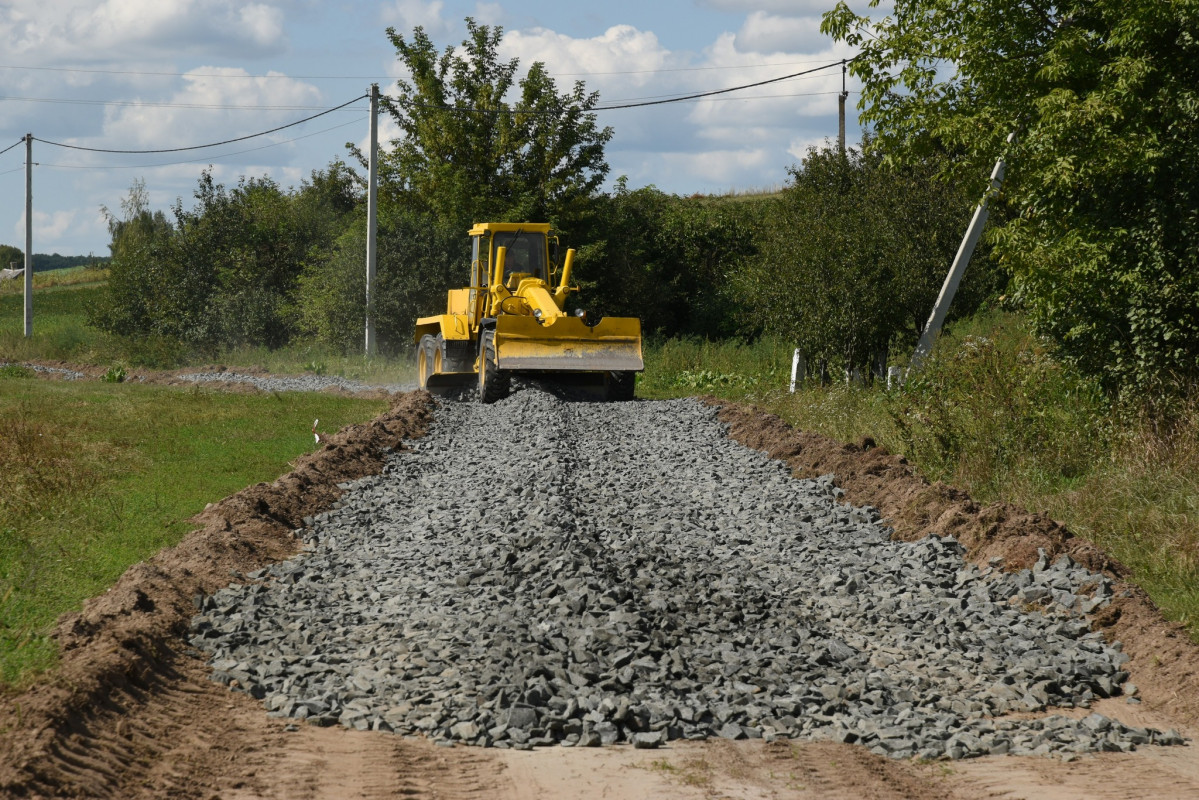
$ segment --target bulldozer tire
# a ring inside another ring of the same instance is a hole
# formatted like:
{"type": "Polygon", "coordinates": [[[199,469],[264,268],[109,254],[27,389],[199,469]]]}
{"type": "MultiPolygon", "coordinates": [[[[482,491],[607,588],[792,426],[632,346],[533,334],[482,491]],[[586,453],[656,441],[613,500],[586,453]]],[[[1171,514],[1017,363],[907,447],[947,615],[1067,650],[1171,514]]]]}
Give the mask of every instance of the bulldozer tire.
{"type": "Polygon", "coordinates": [[[432,362],[433,374],[442,374],[444,370],[443,363],[443,354],[445,347],[445,343],[444,336],[439,333],[435,338],[433,344],[433,355],[432,362]]]}
{"type": "Polygon", "coordinates": [[[417,358],[418,366],[418,388],[427,391],[429,379],[436,372],[435,359],[436,343],[433,336],[427,334],[421,338],[418,348],[417,358]]]}
{"type": "Polygon", "coordinates": [[[485,331],[480,338],[478,382],[479,389],[478,396],[481,403],[488,404],[493,403],[508,396],[510,392],[510,376],[497,368],[496,363],[496,352],[494,340],[494,331],[485,331]]]}
{"type": "Polygon", "coordinates": [[[606,383],[606,396],[608,401],[630,401],[634,399],[636,373],[632,371],[609,372],[606,383]]]}

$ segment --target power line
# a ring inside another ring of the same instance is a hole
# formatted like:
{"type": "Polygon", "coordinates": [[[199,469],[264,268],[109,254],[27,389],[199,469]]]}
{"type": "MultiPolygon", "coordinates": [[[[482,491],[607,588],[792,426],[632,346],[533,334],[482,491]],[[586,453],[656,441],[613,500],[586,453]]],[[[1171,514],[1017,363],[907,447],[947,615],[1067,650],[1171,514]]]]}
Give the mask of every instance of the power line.
{"type": "Polygon", "coordinates": [[[63,148],[91,152],[126,154],[148,154],[189,151],[225,145],[255,138],[296,126],[349,106],[363,99],[367,95],[360,95],[338,106],[331,108],[309,117],[267,130],[244,136],[206,144],[174,148],[149,149],[137,150],[86,147],[56,142],[37,138],[37,141],[63,148]]]}
{"type": "Polygon", "coordinates": [[[246,105],[224,104],[181,103],[146,101],[96,100],[92,99],[48,98],[13,96],[0,96],[0,100],[53,104],[62,104],[108,106],[151,107],[229,110],[317,110],[325,108],[320,105],[246,105]]]}
{"type": "Polygon", "coordinates": [[[25,141],[24,136],[15,143],[11,145],[3,150],[0,150],[0,156],[20,145],[25,141]]]}
{"type": "Polygon", "coordinates": [[[206,161],[221,159],[280,146],[316,136],[352,125],[361,123],[361,119],[357,119],[344,123],[290,139],[265,145],[227,153],[217,154],[205,159],[196,159],[148,164],[120,165],[96,165],[39,163],[38,165],[50,168],[63,169],[98,170],[121,169],[145,169],[169,166],[202,163],[206,161]]]}
{"type": "MultiPolygon", "coordinates": [[[[663,94],[657,95],[635,97],[611,100],[608,102],[617,104],[628,103],[632,103],[663,98],[673,99],[679,96],[676,94],[663,94]]],[[[797,79],[797,81],[818,79],[825,76],[800,73],[805,76],[797,79]]],[[[792,79],[789,75],[784,77],[772,80],[780,81],[792,79]]],[[[835,65],[826,63],[826,67],[835,65]]],[[[734,87],[737,88],[747,88],[745,87],[734,87]]],[[[732,91],[732,89],[724,91],[732,91]]]]}
{"type": "MultiPolygon", "coordinates": [[[[391,81],[395,79],[390,76],[306,75],[264,74],[247,74],[243,75],[216,73],[122,70],[34,66],[0,65],[0,69],[95,74],[143,76],[233,79],[346,80],[391,81]]],[[[576,77],[641,74],[742,69],[755,69],[765,67],[791,66],[821,62],[822,60],[807,60],[766,64],[751,64],[697,67],[678,67],[638,70],[624,70],[570,73],[555,73],[562,77],[576,77]]]]}
{"type": "MultiPolygon", "coordinates": [[[[846,59],[825,63],[819,67],[769,79],[716,90],[660,99],[652,99],[595,107],[590,111],[608,111],[690,101],[780,82],[807,75],[847,63],[854,59],[846,59]]],[[[531,109],[511,108],[502,108],[486,109],[419,103],[408,101],[408,107],[459,112],[502,114],[556,114],[556,111],[539,111],[531,109]]],[[[403,103],[403,99],[384,95],[384,99],[390,103],[403,103]]]]}
{"type": "Polygon", "coordinates": [[[594,111],[605,111],[666,104],[698,99],[747,89],[779,82],[844,64],[848,60],[840,60],[835,62],[827,63],[821,66],[791,74],[748,84],[744,84],[728,88],[670,98],[596,107],[594,111]]]}

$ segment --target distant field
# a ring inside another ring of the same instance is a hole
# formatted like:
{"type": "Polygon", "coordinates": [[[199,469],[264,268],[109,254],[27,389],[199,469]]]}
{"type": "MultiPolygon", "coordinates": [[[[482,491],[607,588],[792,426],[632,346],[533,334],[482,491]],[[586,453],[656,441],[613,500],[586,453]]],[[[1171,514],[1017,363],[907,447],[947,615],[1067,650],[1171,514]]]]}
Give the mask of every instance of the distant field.
{"type": "Polygon", "coordinates": [[[89,325],[87,311],[100,300],[107,272],[77,268],[55,270],[52,277],[35,276],[33,337],[26,339],[23,334],[23,293],[20,285],[0,286],[0,361],[60,360],[106,367],[116,364],[162,369],[217,364],[229,367],[253,367],[286,374],[310,373],[336,375],[366,382],[397,384],[415,381],[415,362],[409,357],[392,358],[342,354],[319,345],[301,343],[277,350],[255,347],[244,347],[203,355],[188,354],[178,346],[158,340],[123,341],[89,325]]]}

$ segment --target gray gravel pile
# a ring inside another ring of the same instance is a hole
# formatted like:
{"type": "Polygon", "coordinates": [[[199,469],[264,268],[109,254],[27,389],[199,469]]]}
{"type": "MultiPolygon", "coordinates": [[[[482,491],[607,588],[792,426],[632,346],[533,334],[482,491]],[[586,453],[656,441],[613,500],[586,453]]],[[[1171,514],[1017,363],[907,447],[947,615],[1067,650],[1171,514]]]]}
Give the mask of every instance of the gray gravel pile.
{"type": "Polygon", "coordinates": [[[630,743],[649,748],[677,738],[803,737],[855,742],[893,757],[961,757],[992,753],[1077,753],[1181,742],[1177,734],[1129,727],[1100,715],[994,719],[999,714],[1078,706],[1121,692],[1126,656],[1092,632],[1080,614],[1109,601],[1111,585],[1065,558],[1014,574],[966,566],[957,542],[933,538],[911,544],[892,541],[874,509],[842,506],[831,477],[797,481],[782,464],[731,441],[711,410],[693,401],[608,404],[568,403],[528,389],[492,406],[443,403],[434,429],[377,476],[351,483],[338,508],[309,521],[306,554],[249,576],[253,580],[200,599],[192,642],[213,654],[213,678],[262,698],[272,715],[498,747],[630,743]]]}
{"type": "Polygon", "coordinates": [[[64,368],[46,366],[38,364],[18,362],[0,362],[0,367],[13,365],[23,367],[32,371],[47,374],[57,374],[62,376],[66,380],[77,380],[85,377],[82,373],[64,368]]]}
{"type": "Polygon", "coordinates": [[[266,392],[300,391],[320,391],[334,386],[352,393],[380,389],[390,392],[411,391],[415,385],[389,384],[368,384],[339,376],[322,376],[314,375],[292,376],[265,376],[222,371],[179,374],[179,379],[197,383],[218,382],[246,383],[266,392]]]}

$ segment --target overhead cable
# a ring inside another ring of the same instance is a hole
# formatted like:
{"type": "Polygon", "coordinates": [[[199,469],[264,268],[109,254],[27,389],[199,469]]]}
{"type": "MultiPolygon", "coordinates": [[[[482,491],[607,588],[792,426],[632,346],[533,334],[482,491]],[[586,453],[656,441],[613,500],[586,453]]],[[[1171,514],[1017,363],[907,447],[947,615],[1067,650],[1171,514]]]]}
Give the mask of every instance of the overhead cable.
{"type": "Polygon", "coordinates": [[[23,137],[15,143],[11,145],[3,150],[0,150],[0,156],[7,152],[24,143],[26,139],[23,137]]]}
{"type": "Polygon", "coordinates": [[[139,150],[123,149],[95,148],[50,141],[35,137],[38,142],[63,148],[91,152],[125,154],[149,154],[187,151],[210,148],[238,142],[266,135],[299,125],[341,109],[353,104],[367,97],[364,93],[340,105],[299,120],[267,130],[244,136],[206,144],[174,148],[146,149],[139,150]]]}
{"type": "Polygon", "coordinates": [[[775,83],[824,70],[836,66],[841,66],[851,59],[828,63],[811,69],[761,81],[710,91],[670,98],[596,107],[593,111],[605,111],[666,104],[698,99],[775,83]]]}
{"type": "MultiPolygon", "coordinates": [[[[587,112],[608,111],[683,102],[710,97],[788,80],[846,64],[854,59],[843,59],[814,68],[769,79],[716,90],[685,95],[595,107],[587,112]]],[[[543,111],[519,108],[477,108],[421,103],[409,100],[405,102],[408,107],[459,112],[502,114],[537,114],[554,115],[561,112],[555,110],[543,111]]],[[[383,95],[384,99],[392,103],[404,103],[404,99],[383,95]]],[[[799,94],[791,96],[805,96],[799,94]]]]}
{"type": "Polygon", "coordinates": [[[48,98],[17,96],[0,96],[0,100],[38,103],[107,106],[144,107],[231,110],[287,110],[292,111],[319,110],[326,107],[315,105],[264,105],[187,103],[144,101],[101,100],[78,98],[48,98]]]}
{"type": "MultiPolygon", "coordinates": [[[[351,80],[391,81],[395,76],[301,75],[271,74],[235,74],[97,69],[34,66],[0,65],[0,69],[25,70],[94,74],[229,79],[351,80]]],[[[820,62],[822,60],[805,60],[770,64],[748,64],[696,67],[672,67],[655,69],[606,71],[571,73],[555,73],[562,77],[575,77],[666,73],[677,72],[744,69],[753,69],[765,67],[790,66],[820,62]]]]}
{"type": "Polygon", "coordinates": [[[120,165],[57,164],[51,163],[38,164],[47,168],[84,170],[137,169],[146,169],[171,166],[202,163],[280,146],[316,136],[362,122],[359,118],[351,121],[300,136],[285,140],[242,150],[212,155],[208,158],[146,164],[120,165]]]}

